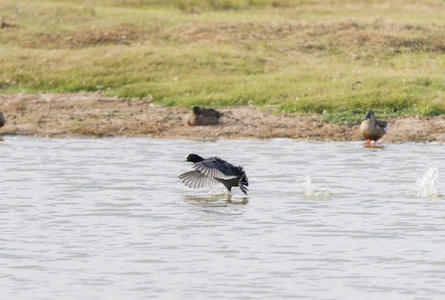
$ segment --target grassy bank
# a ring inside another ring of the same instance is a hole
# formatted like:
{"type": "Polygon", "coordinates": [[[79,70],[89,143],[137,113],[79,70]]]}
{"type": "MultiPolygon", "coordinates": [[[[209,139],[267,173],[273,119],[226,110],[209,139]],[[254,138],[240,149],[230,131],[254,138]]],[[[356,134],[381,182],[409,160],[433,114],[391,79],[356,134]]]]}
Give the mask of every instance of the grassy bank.
{"type": "Polygon", "coordinates": [[[391,1],[391,5],[383,1],[210,0],[206,1],[181,0],[159,1],[152,0],[26,1],[15,2],[0,0],[0,14],[2,21],[0,32],[0,93],[36,92],[93,91],[101,90],[111,96],[149,98],[159,104],[179,106],[204,105],[209,106],[242,105],[249,104],[281,111],[306,114],[319,113],[325,121],[356,123],[368,108],[374,109],[380,117],[404,114],[437,115],[445,113],[445,20],[443,16],[445,5],[443,0],[412,1],[406,0],[391,1]]]}

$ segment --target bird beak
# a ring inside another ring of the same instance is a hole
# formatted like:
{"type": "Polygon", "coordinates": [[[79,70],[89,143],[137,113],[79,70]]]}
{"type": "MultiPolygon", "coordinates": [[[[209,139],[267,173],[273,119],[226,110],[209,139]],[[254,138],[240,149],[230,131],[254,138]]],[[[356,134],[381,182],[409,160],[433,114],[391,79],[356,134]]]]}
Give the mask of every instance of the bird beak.
{"type": "Polygon", "coordinates": [[[186,162],[187,160],[188,159],[184,159],[180,162],[186,162]]]}

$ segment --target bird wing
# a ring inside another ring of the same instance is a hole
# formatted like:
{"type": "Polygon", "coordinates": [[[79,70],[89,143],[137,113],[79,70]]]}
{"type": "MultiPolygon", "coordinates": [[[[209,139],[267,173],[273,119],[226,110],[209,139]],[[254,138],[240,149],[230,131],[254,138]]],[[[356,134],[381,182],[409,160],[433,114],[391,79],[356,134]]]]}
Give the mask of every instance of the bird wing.
{"type": "Polygon", "coordinates": [[[376,120],[376,124],[378,128],[381,128],[385,130],[386,131],[389,127],[389,123],[388,123],[384,121],[376,120]]]}
{"type": "Polygon", "coordinates": [[[219,119],[223,114],[224,113],[221,113],[213,109],[205,109],[201,110],[201,113],[206,116],[215,117],[219,119]]]}
{"type": "Polygon", "coordinates": [[[181,179],[183,183],[187,186],[191,188],[196,188],[211,187],[217,185],[219,182],[213,178],[212,177],[208,177],[201,173],[201,172],[194,170],[195,171],[190,171],[182,174],[177,178],[181,179]]]}
{"type": "Polygon", "coordinates": [[[237,178],[237,174],[238,168],[218,158],[210,158],[203,161],[195,163],[193,167],[205,176],[210,177],[227,180],[237,178]]]}

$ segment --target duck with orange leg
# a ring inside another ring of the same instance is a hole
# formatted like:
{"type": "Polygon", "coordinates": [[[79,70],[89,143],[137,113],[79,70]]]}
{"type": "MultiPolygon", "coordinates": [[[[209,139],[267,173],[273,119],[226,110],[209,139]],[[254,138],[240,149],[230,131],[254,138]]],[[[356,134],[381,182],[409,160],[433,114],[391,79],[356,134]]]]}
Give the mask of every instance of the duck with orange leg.
{"type": "Polygon", "coordinates": [[[389,127],[389,123],[384,121],[376,120],[374,113],[371,109],[367,114],[362,120],[363,120],[360,127],[360,132],[367,141],[363,144],[370,146],[375,146],[377,141],[384,135],[389,127]],[[372,145],[372,141],[374,141],[374,145],[372,145]]]}

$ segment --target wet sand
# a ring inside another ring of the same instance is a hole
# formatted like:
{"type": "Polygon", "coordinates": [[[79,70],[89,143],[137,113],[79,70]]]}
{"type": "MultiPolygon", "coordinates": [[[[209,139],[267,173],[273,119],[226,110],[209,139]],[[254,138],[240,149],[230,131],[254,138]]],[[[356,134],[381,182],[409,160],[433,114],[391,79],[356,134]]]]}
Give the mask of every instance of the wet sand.
{"type": "MultiPolygon", "coordinates": [[[[24,94],[0,95],[0,110],[4,113],[7,123],[0,130],[0,135],[22,135],[60,137],[74,136],[79,137],[141,136],[187,138],[288,138],[324,141],[353,141],[364,140],[359,133],[359,124],[349,125],[337,125],[316,120],[318,116],[303,117],[290,114],[276,114],[271,110],[247,106],[217,108],[224,114],[219,125],[191,127],[185,124],[191,110],[187,108],[158,106],[146,100],[106,97],[99,93],[67,93],[53,94],[24,94]]],[[[404,116],[385,120],[391,124],[388,132],[379,143],[416,142],[445,142],[445,116],[433,117],[420,117],[404,116]]]]}

